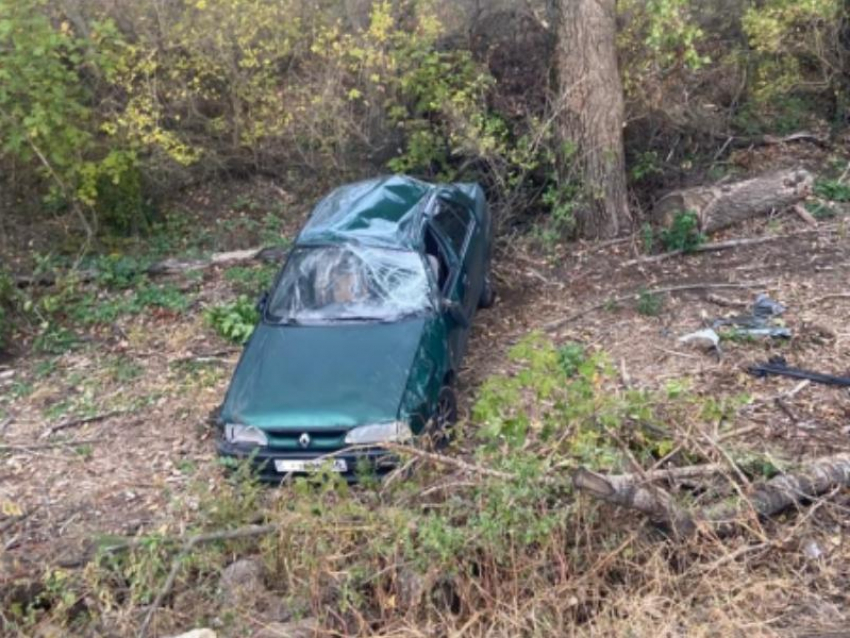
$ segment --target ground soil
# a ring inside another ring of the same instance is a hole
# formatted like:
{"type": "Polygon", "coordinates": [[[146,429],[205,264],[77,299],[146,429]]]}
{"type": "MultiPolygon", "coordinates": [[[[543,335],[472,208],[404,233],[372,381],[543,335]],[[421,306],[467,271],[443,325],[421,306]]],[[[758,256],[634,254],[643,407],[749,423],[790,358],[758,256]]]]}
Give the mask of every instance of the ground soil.
{"type": "MultiPolygon", "coordinates": [[[[718,424],[718,434],[739,432],[736,443],[786,458],[804,458],[848,449],[850,398],[849,390],[811,384],[781,403],[773,400],[799,383],[787,378],[756,379],[745,372],[748,365],[782,353],[792,365],[835,374],[850,374],[850,297],[850,223],[822,222],[820,232],[798,235],[756,246],[674,258],[658,263],[626,266],[639,252],[638,240],[600,245],[576,243],[557,247],[536,246],[529,240],[501,241],[494,269],[498,293],[497,305],[478,314],[459,388],[465,417],[483,379],[506,368],[505,353],[514,341],[550,322],[596,306],[610,298],[633,294],[633,299],[598,308],[552,332],[557,342],[573,341],[607,352],[620,373],[623,386],[658,389],[673,380],[685,379],[697,393],[718,397],[748,394],[750,399],[731,420],[718,424]],[[715,318],[740,313],[759,292],[788,306],[784,319],[794,336],[789,340],[723,341],[720,356],[685,347],[677,338],[701,328],[715,318]],[[688,291],[663,296],[663,306],[655,317],[638,312],[639,291],[659,286],[730,282],[747,285],[738,289],[688,291]],[[743,304],[741,310],[717,304],[709,293],[743,304]]],[[[0,420],[0,487],[2,546],[0,589],[39,576],[55,566],[80,567],[98,538],[142,534],[167,526],[172,530],[191,519],[193,503],[204,493],[214,492],[223,475],[214,453],[214,432],[206,418],[221,400],[240,350],[217,337],[204,322],[203,308],[233,294],[221,271],[211,270],[187,285],[195,300],[186,314],[159,312],[127,318],[97,330],[88,346],[56,357],[20,356],[0,368],[0,392],[6,417],[0,420]],[[72,424],[58,407],[87,402],[99,413],[122,412],[93,422],[72,424]]],[[[734,229],[729,236],[785,235],[810,229],[793,215],[783,214],[734,229]]],[[[844,521],[839,532],[842,545],[850,522],[844,521]]],[[[233,237],[221,248],[243,248],[233,237]]]]}

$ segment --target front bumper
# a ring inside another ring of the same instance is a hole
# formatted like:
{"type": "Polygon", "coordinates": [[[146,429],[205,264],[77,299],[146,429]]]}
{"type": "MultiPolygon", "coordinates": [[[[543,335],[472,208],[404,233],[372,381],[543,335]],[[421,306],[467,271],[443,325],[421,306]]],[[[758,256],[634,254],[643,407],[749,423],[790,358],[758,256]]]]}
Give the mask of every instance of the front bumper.
{"type": "MultiPolygon", "coordinates": [[[[379,476],[387,474],[398,465],[397,457],[384,449],[376,448],[360,448],[348,450],[344,449],[333,453],[321,452],[278,450],[266,448],[256,448],[240,445],[236,445],[220,439],[217,444],[218,456],[239,460],[250,459],[253,468],[260,481],[278,483],[292,473],[280,472],[275,469],[275,460],[291,460],[320,461],[331,458],[345,460],[348,470],[339,474],[348,482],[356,481],[364,468],[369,473],[379,476]]],[[[309,473],[294,473],[303,477],[309,473]]]]}

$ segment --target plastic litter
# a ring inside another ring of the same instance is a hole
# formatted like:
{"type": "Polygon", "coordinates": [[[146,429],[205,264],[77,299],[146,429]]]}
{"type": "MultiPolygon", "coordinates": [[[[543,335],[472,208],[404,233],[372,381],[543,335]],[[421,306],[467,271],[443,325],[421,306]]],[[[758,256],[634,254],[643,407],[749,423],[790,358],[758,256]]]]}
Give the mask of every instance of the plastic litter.
{"type": "Polygon", "coordinates": [[[754,302],[749,315],[743,315],[726,319],[716,319],[711,326],[716,330],[723,327],[733,327],[728,333],[732,336],[742,336],[780,338],[789,338],[793,335],[790,329],[782,325],[777,318],[785,312],[785,306],[764,294],[759,294],[754,302]]]}
{"type": "Polygon", "coordinates": [[[714,329],[708,328],[685,335],[679,338],[677,342],[699,349],[706,351],[715,350],[719,352],[720,348],[720,338],[714,329]]]}
{"type": "Polygon", "coordinates": [[[765,377],[771,375],[783,376],[801,379],[807,379],[816,383],[844,387],[850,387],[850,377],[841,377],[788,366],[786,360],[780,356],[774,356],[766,363],[761,363],[750,367],[747,371],[751,374],[758,377],[765,377]]]}

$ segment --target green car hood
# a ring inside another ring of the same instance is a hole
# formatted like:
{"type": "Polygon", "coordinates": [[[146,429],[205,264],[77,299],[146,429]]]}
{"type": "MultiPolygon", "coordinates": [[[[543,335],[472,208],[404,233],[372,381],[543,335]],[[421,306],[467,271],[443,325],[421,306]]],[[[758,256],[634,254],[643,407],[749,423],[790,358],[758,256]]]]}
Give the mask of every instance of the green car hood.
{"type": "Polygon", "coordinates": [[[239,362],[222,408],[221,417],[224,422],[252,425],[265,429],[344,428],[396,419],[427,319],[417,317],[390,323],[338,323],[314,326],[279,326],[264,324],[258,326],[239,362]]]}

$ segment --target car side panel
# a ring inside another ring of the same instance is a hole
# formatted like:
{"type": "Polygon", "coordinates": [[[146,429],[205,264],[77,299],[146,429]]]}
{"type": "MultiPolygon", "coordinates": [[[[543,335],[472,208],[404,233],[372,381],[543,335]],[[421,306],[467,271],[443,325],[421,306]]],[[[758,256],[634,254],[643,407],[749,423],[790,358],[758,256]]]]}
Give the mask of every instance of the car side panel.
{"type": "Polygon", "coordinates": [[[447,335],[447,325],[445,319],[435,314],[426,324],[423,330],[421,342],[412,366],[399,411],[400,418],[408,419],[415,434],[419,434],[431,418],[436,408],[437,399],[444,380],[451,368],[447,335]]]}

